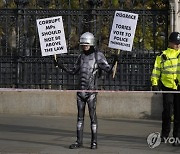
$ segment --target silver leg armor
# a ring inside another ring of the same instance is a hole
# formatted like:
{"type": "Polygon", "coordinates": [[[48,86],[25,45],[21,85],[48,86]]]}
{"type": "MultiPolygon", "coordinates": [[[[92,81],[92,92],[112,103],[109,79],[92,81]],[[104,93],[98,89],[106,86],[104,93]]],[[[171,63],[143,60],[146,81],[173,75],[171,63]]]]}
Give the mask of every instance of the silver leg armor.
{"type": "Polygon", "coordinates": [[[79,94],[78,92],[77,96],[77,103],[78,111],[78,115],[77,120],[78,118],[77,125],[77,142],[81,144],[82,144],[83,140],[83,135],[84,119],[85,109],[86,103],[88,104],[89,116],[90,116],[91,124],[91,133],[92,137],[91,138],[91,142],[93,142],[97,143],[97,124],[96,107],[96,95],[97,95],[96,93],[92,93],[89,95],[90,94],[86,92],[86,95],[87,93],[88,97],[82,97],[80,92],[79,94]]]}

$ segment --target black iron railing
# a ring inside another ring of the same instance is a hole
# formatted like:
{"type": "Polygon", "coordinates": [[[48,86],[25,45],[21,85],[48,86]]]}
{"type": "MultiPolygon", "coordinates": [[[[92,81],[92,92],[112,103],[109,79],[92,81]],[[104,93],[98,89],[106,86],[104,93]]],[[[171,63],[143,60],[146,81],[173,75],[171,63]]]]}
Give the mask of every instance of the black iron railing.
{"type": "Polygon", "coordinates": [[[118,67],[116,75],[114,79],[110,76],[103,74],[99,81],[99,89],[108,90],[150,90],[150,77],[154,61],[156,54],[167,47],[168,25],[168,5],[167,1],[150,1],[142,0],[142,2],[133,0],[128,6],[127,1],[122,0],[118,1],[117,5],[114,4],[115,1],[96,1],[92,0],[86,1],[62,1],[56,0],[48,1],[50,0],[32,1],[28,0],[24,1],[20,0],[15,0],[12,8],[10,8],[10,1],[7,1],[3,8],[0,8],[0,88],[8,88],[12,87],[19,88],[53,89],[76,89],[78,75],[75,76],[69,75],[53,66],[53,56],[43,57],[41,55],[39,39],[37,31],[36,20],[37,19],[56,16],[62,16],[64,25],[66,38],[68,49],[68,54],[62,55],[57,57],[65,63],[68,67],[72,67],[80,51],[79,38],[82,33],[86,31],[92,32],[96,38],[96,47],[103,52],[104,52],[109,63],[112,63],[112,54],[116,53],[115,50],[108,48],[108,41],[113,19],[114,13],[117,10],[121,10],[129,12],[133,12],[139,14],[137,29],[132,52],[122,51],[119,57],[118,67]]]}

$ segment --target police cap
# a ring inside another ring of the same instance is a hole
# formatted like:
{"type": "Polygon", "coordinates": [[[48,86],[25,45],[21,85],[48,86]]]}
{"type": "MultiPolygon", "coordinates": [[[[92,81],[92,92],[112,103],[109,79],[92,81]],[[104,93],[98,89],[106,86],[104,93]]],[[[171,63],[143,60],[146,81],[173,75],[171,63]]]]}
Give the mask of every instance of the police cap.
{"type": "Polygon", "coordinates": [[[169,37],[169,42],[175,43],[175,44],[179,45],[180,43],[180,33],[178,32],[172,32],[169,37]]]}

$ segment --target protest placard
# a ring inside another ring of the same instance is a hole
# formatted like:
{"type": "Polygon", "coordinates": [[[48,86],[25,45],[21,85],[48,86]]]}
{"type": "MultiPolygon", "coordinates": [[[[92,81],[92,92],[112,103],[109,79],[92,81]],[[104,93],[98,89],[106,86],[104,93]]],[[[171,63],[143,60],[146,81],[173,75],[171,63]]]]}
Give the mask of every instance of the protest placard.
{"type": "Polygon", "coordinates": [[[114,17],[113,23],[110,35],[109,44],[108,46],[111,48],[123,50],[130,51],[132,50],[133,43],[136,27],[138,18],[138,14],[131,13],[122,11],[116,11],[114,17]]]}
{"type": "Polygon", "coordinates": [[[38,29],[38,31],[40,42],[42,56],[46,56],[58,54],[65,53],[67,53],[67,50],[65,36],[63,24],[62,16],[58,16],[56,17],[47,18],[41,19],[37,19],[36,21],[38,29]]]}

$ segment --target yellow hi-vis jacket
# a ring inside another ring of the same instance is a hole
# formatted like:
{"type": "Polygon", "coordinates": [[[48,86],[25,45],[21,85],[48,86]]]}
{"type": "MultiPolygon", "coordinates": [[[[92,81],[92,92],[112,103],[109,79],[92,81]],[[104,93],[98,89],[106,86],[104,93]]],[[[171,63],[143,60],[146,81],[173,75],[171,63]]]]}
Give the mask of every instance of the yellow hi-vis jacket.
{"type": "Polygon", "coordinates": [[[154,66],[151,77],[151,80],[152,86],[157,86],[160,80],[165,87],[173,89],[177,89],[177,86],[175,81],[177,78],[177,73],[178,57],[179,53],[180,55],[180,50],[175,50],[170,48],[166,48],[168,49],[164,51],[159,55],[157,56],[155,61],[154,66]]]}
{"type": "Polygon", "coordinates": [[[180,87],[180,55],[178,56],[178,60],[177,73],[177,78],[178,84],[180,87]]]}

